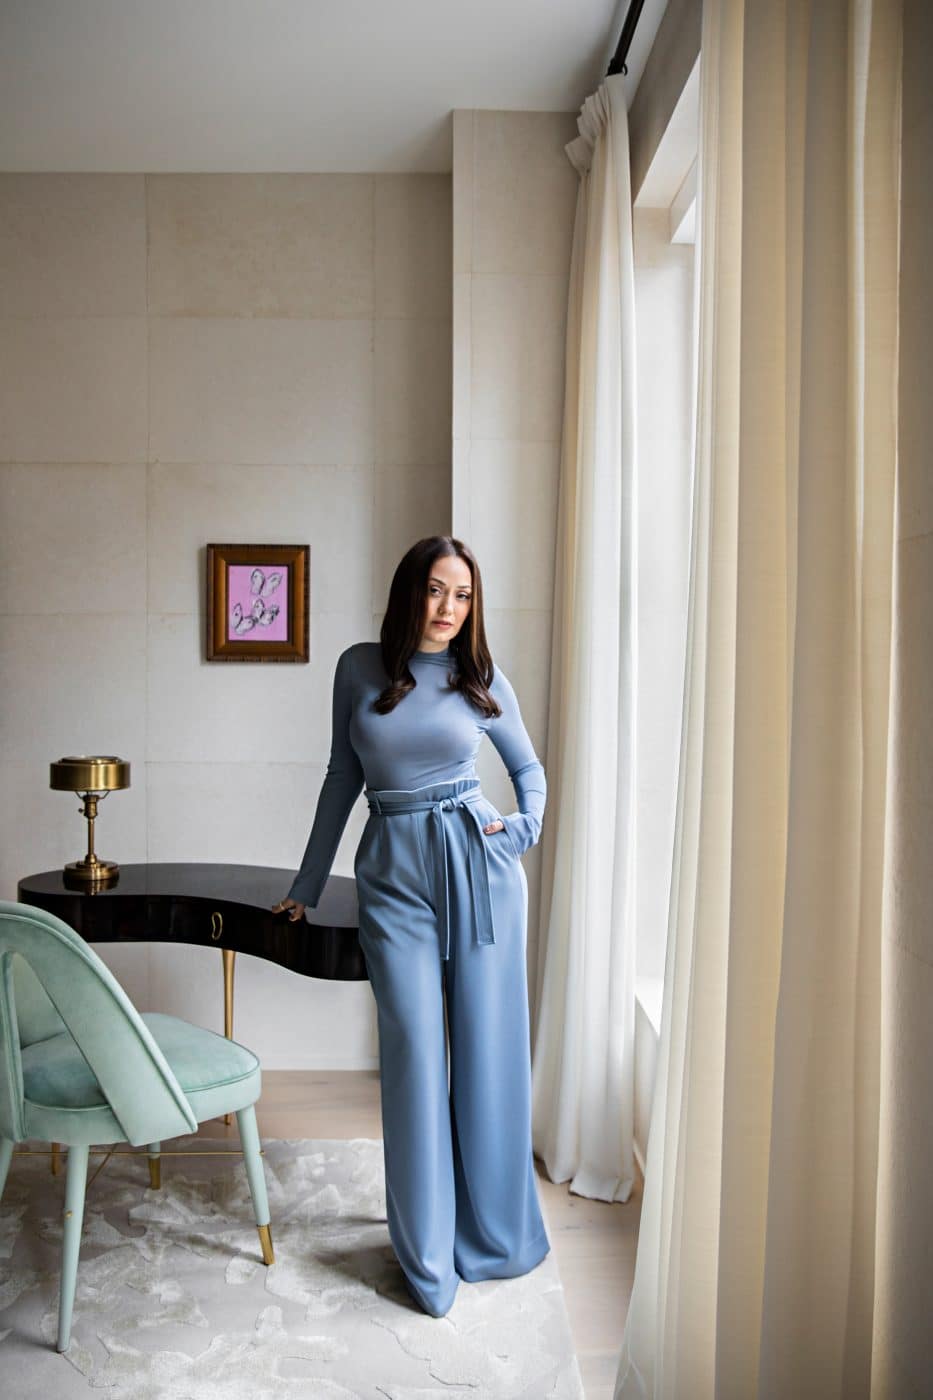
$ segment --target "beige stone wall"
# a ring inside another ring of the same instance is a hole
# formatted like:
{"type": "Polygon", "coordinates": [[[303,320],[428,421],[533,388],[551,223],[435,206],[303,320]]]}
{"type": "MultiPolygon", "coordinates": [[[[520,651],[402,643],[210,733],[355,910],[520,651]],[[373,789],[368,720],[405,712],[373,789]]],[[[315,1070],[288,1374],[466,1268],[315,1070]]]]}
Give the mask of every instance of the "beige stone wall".
{"type": "MultiPolygon", "coordinates": [[[[336,655],[354,639],[376,638],[392,569],[414,538],[450,528],[451,179],[444,175],[173,175],[7,174],[0,178],[0,757],[4,794],[0,866],[1,896],[14,899],[17,878],[80,856],[86,832],[74,799],[48,789],[48,761],[69,752],[117,752],[132,762],[132,788],[105,799],[98,824],[98,852],[120,861],[201,860],[296,866],[303,850],[329,752],[331,683],[336,655]],[[218,665],[203,661],[206,541],[309,542],[311,562],[311,663],[307,666],[218,665]]],[[[376,1042],[369,986],[315,983],[244,957],[238,970],[236,1031],[272,1067],[375,1064],[376,1042]]],[[[107,950],[106,957],[138,1002],[221,1027],[220,961],[212,950],[149,946],[107,950]]],[[[348,874],[365,815],[362,799],[351,816],[333,869],[348,874]]]]}
{"type": "MultiPolygon", "coordinates": [[[[453,530],[472,547],[482,568],[490,646],[517,691],[526,724],[541,762],[546,762],[552,595],[564,382],[565,315],[578,178],[563,149],[577,134],[575,113],[459,111],[454,113],[453,196],[454,313],[453,330],[453,530]]],[[[514,796],[498,754],[485,744],[478,767],[484,787],[505,810],[513,810],[514,796]]],[[[523,857],[529,888],[529,972],[534,987],[539,909],[540,847],[523,857]]]]}
{"type": "MultiPolygon", "coordinates": [[[[75,800],[48,790],[48,761],[67,752],[117,751],[133,763],[133,787],[105,801],[97,828],[100,853],[122,861],[209,860],[296,866],[304,846],[329,752],[331,678],[337,653],[352,640],[377,636],[392,569],[414,538],[452,528],[472,545],[483,566],[491,647],[515,685],[536,750],[546,755],[551,603],[563,384],[564,320],[577,178],[562,149],[576,133],[574,113],[455,113],[454,201],[450,176],[0,174],[0,662],[5,682],[0,717],[0,760],[7,796],[0,849],[0,891],[13,899],[18,877],[79,856],[85,834],[75,800]],[[309,667],[217,666],[202,660],[207,540],[308,541],[311,549],[311,653],[309,667]]],[[[377,1053],[369,988],[307,982],[254,959],[239,960],[236,1031],[272,1067],[373,1065],[377,1053]]],[[[221,1027],[220,963],[210,950],[152,946],[101,950],[139,1003],[221,1027]]],[[[479,773],[494,799],[512,807],[513,793],[497,754],[484,744],[479,773]]],[[[347,875],[366,814],[362,799],[352,813],[333,868],[347,875]]],[[[530,958],[535,954],[538,866],[534,851],[524,858],[530,887],[530,958]]]]}

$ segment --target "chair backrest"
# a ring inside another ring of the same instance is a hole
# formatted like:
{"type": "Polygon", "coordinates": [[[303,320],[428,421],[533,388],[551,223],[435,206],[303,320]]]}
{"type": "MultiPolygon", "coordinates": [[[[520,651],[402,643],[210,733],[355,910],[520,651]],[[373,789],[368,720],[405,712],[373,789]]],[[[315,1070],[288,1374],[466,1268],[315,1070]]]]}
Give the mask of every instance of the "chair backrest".
{"type": "Polygon", "coordinates": [[[21,1049],[67,1030],[95,1076],[128,1141],[135,1145],[171,1138],[196,1129],[197,1120],[165,1057],[120,984],[92,948],[58,917],[33,905],[0,900],[0,1135],[17,1141],[25,1137],[21,1049]]]}

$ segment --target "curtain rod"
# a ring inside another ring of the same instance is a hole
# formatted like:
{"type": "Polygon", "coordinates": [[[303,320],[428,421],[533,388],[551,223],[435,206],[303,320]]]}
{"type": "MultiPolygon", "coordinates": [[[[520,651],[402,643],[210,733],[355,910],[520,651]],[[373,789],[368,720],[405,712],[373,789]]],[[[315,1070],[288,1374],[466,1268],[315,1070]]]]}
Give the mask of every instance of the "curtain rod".
{"type": "Polygon", "coordinates": [[[624,21],[617,48],[607,71],[607,76],[620,72],[624,74],[628,73],[626,60],[635,30],[644,5],[644,0],[632,0],[624,21]]]}

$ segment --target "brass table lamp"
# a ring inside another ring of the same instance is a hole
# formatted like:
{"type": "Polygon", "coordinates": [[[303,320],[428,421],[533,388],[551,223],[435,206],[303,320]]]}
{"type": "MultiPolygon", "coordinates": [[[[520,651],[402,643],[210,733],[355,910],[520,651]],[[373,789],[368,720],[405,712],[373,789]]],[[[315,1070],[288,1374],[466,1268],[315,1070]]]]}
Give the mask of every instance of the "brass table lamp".
{"type": "Polygon", "coordinates": [[[130,763],[113,756],[95,756],[79,755],[64,757],[50,764],[50,788],[57,790],[72,791],[83,799],[83,807],[79,810],[88,820],[88,852],[82,860],[68,863],[63,870],[65,883],[84,888],[113,883],[119,876],[119,866],[115,861],[101,860],[96,854],[94,848],[94,825],[98,809],[98,803],[112,791],[130,787],[130,763]]]}

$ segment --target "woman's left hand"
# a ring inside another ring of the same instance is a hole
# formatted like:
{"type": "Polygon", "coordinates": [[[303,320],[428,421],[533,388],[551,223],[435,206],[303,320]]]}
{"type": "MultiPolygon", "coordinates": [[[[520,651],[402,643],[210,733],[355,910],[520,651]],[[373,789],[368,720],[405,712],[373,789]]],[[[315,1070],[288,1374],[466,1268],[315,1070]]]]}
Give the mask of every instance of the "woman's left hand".
{"type": "Polygon", "coordinates": [[[483,829],[485,834],[491,834],[505,829],[503,821],[498,820],[483,827],[483,829]]]}

